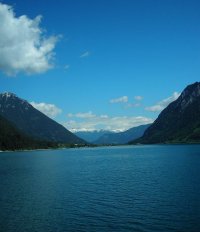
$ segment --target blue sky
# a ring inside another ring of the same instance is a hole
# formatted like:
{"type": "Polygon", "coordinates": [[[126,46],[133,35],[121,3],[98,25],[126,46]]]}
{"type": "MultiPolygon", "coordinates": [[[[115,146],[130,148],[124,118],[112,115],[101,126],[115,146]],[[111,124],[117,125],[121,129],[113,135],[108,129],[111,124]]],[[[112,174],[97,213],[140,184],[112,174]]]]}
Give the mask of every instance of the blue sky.
{"type": "Polygon", "coordinates": [[[130,0],[103,0],[99,1],[89,0],[50,0],[36,1],[4,0],[0,6],[0,18],[1,22],[0,29],[1,36],[0,41],[0,92],[10,91],[31,102],[34,106],[64,125],[71,130],[85,130],[100,129],[123,130],[155,120],[161,110],[171,101],[176,99],[181,91],[189,84],[199,80],[200,68],[200,2],[192,0],[142,0],[138,1],[130,0]],[[6,5],[13,6],[10,10],[4,7],[6,5]],[[26,15],[26,17],[19,20],[21,15],[26,15]],[[40,14],[43,18],[34,19],[40,14]],[[12,10],[15,14],[9,14],[12,10]]]}

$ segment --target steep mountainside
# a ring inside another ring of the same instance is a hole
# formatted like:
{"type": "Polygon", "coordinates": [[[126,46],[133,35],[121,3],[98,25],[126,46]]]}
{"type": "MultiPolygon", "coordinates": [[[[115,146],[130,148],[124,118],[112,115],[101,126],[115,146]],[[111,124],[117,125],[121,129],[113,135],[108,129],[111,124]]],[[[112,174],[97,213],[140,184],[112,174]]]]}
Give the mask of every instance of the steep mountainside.
{"type": "Polygon", "coordinates": [[[107,134],[112,134],[115,132],[104,130],[96,130],[92,131],[81,131],[75,132],[75,136],[76,135],[81,138],[90,143],[92,143],[101,137],[102,135],[107,134]]]}
{"type": "Polygon", "coordinates": [[[160,143],[185,143],[200,142],[200,82],[193,83],[195,84],[187,86],[177,100],[173,102],[161,112],[157,119],[145,132],[143,136],[139,139],[132,142],[133,143],[141,143],[145,144],[160,143]]]}
{"type": "Polygon", "coordinates": [[[98,139],[99,140],[94,141],[95,144],[125,144],[129,142],[130,140],[138,138],[142,136],[144,132],[150,125],[151,124],[146,124],[148,125],[143,125],[136,127],[134,127],[126,131],[117,133],[109,134],[105,134],[98,139]]]}
{"type": "Polygon", "coordinates": [[[25,135],[11,124],[10,122],[1,116],[0,117],[0,150],[9,150],[28,149],[37,149],[42,148],[57,147],[57,145],[53,143],[49,142],[47,142],[37,141],[25,135]]]}
{"type": "Polygon", "coordinates": [[[31,137],[42,140],[57,142],[77,144],[83,144],[86,142],[79,138],[65,128],[36,109],[26,101],[17,97],[17,96],[11,93],[0,94],[0,115],[1,115],[8,120],[13,123],[13,125],[25,134],[31,137]]]}

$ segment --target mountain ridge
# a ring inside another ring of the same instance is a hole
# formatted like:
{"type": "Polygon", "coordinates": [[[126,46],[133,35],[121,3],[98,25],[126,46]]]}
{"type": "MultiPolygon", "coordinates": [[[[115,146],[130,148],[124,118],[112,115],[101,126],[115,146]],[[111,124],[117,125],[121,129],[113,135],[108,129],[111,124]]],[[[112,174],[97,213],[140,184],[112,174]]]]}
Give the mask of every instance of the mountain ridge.
{"type": "Polygon", "coordinates": [[[10,122],[6,119],[0,115],[0,149],[1,151],[12,150],[32,149],[36,149],[53,148],[57,147],[57,144],[51,142],[39,141],[25,135],[20,131],[10,122]]]}
{"type": "Polygon", "coordinates": [[[199,120],[200,112],[200,82],[196,82],[187,86],[182,92],[178,99],[171,103],[160,113],[158,117],[152,125],[147,129],[142,137],[138,139],[134,140],[130,142],[131,144],[140,143],[144,144],[163,143],[200,143],[200,118],[199,120]]]}
{"type": "Polygon", "coordinates": [[[109,134],[116,133],[108,130],[94,130],[92,131],[78,131],[74,133],[76,135],[81,138],[90,143],[92,143],[98,139],[103,135],[105,134],[109,134]]]}
{"type": "Polygon", "coordinates": [[[93,142],[94,144],[101,145],[108,145],[113,144],[111,145],[123,144],[127,144],[131,139],[135,139],[141,137],[146,129],[152,124],[145,124],[147,125],[142,125],[135,127],[133,127],[125,131],[121,132],[106,134],[102,135],[99,139],[93,142]]]}
{"type": "Polygon", "coordinates": [[[75,135],[68,130],[66,128],[36,109],[27,101],[18,97],[12,93],[7,92],[0,94],[0,115],[7,119],[9,121],[17,128],[25,134],[36,139],[54,142],[57,142],[73,144],[85,144],[86,142],[75,135]]]}

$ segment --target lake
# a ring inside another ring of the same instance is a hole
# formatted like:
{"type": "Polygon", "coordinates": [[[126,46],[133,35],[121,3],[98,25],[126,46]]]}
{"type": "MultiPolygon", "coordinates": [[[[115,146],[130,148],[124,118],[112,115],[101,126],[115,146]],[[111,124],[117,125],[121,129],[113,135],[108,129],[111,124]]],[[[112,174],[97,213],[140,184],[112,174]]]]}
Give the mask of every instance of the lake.
{"type": "Polygon", "coordinates": [[[89,148],[20,152],[0,152],[0,231],[4,232],[30,232],[99,231],[115,231],[139,231],[154,231],[200,232],[200,145],[152,145],[150,146],[132,146],[89,148]]]}

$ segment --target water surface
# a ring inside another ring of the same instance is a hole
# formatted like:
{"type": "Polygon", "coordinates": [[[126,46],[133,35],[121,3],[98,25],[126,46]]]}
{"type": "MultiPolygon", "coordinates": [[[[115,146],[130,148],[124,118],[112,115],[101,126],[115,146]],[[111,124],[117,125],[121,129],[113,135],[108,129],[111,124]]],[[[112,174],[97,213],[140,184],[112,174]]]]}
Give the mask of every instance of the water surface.
{"type": "Polygon", "coordinates": [[[32,232],[97,231],[163,231],[200,232],[200,145],[177,145],[175,146],[138,146],[91,148],[22,152],[0,153],[0,231],[32,232]]]}

